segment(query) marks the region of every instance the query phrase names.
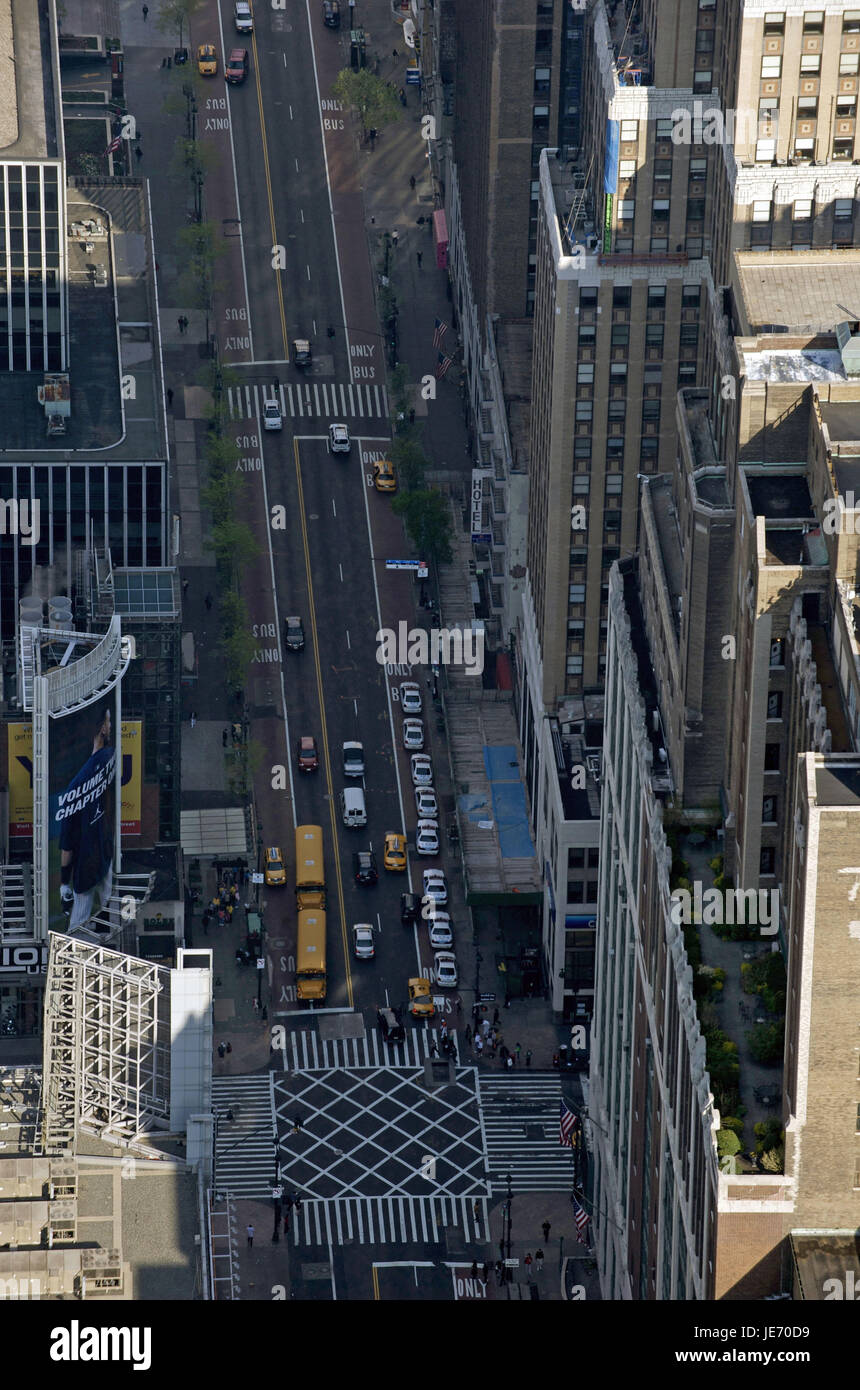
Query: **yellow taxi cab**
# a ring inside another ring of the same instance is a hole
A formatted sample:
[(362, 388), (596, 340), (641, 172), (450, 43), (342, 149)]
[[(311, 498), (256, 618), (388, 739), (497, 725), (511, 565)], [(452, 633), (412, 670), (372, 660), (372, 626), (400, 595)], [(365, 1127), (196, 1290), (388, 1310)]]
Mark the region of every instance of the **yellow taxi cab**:
[(373, 463), (373, 479), (376, 490), (387, 493), (394, 493), (397, 489), (396, 473), (393, 462), (387, 460), (379, 460)]
[(267, 886), (286, 886), (286, 874), (282, 851), (276, 847), (268, 847), (265, 852), (264, 880)]
[(217, 57), (215, 47), (211, 44), (203, 44), (198, 47), (197, 56), (198, 71), (201, 76), (217, 76)]
[(384, 837), (384, 847), (383, 864), (385, 869), (392, 871), (400, 871), (405, 870), (407, 865), (406, 850), (406, 837), (402, 834), (394, 832), (387, 832)]
[(433, 1017), (435, 1013), (435, 1007), (431, 993), (431, 987), (430, 980), (425, 977), (418, 977), (408, 980), (409, 1006), (409, 1011), (414, 1017), (421, 1018)]

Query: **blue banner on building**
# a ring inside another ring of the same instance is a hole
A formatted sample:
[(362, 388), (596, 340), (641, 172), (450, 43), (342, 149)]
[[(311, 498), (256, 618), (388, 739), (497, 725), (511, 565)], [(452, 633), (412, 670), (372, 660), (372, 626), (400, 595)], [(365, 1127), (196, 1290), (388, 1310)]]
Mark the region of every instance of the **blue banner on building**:
[(619, 150), (620, 122), (611, 119), (607, 121), (604, 172), (604, 193), (614, 195), (617, 191), (619, 164)]

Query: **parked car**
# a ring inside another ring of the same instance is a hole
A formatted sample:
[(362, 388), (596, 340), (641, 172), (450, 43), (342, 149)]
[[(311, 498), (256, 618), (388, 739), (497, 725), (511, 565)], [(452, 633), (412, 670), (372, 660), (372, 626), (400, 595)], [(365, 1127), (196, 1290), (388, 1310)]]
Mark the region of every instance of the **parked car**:
[(355, 924), (352, 929), (354, 955), (359, 959), (370, 959), (374, 957), (375, 953), (373, 927), (369, 924)]
[(434, 960), (433, 978), (436, 985), (442, 988), (455, 988), (458, 983), (458, 975), (455, 955), (447, 950), (435, 953)]
[(363, 745), (359, 742), (352, 741), (343, 743), (342, 748), (344, 775), (348, 777), (363, 777), (365, 770), (363, 751)]
[(346, 425), (337, 423), (329, 425), (329, 444), (330, 450), (333, 454), (338, 453), (350, 454), (351, 448), (351, 442), (349, 432)]
[(403, 744), (406, 749), (423, 749), (424, 743), (424, 728), (421, 720), (413, 718), (408, 718), (403, 720)]
[(404, 714), (420, 714), (422, 710), (422, 699), (419, 685), (414, 682), (403, 682), (400, 687), (400, 702)]
[(411, 925), (419, 919), (421, 906), (421, 902), (419, 896), (411, 892), (401, 894), (400, 900), (401, 906), (401, 921), (402, 925), (407, 926)]
[(416, 836), (416, 852), (423, 856), (434, 856), (439, 854), (439, 829), (437, 821), (429, 819), (418, 820)]
[(280, 407), (277, 401), (273, 399), (264, 401), (263, 414), (263, 422), (264, 430), (282, 430), (283, 424)]
[(447, 913), (437, 911), (428, 924), (429, 928), (429, 940), (431, 948), (450, 948), (453, 944), (453, 934), (450, 919)]
[(386, 832), (384, 839), (384, 846), (383, 863), (384, 869), (392, 871), (403, 871), (407, 868), (406, 836), (397, 832)]
[(448, 900), (448, 891), (447, 882), (444, 872), (437, 868), (428, 868), (423, 871), (423, 881), (424, 897), (433, 899), (437, 905), (444, 906)]
[(324, 26), (336, 29), (340, 27), (340, 11), (339, 0), (322, 0), (322, 14)]
[(319, 764), (317, 741), (313, 736), (301, 736), (298, 741), (297, 748), (297, 760), (299, 769), (304, 772), (312, 772), (318, 770)]
[(267, 886), (284, 886), (286, 882), (286, 874), (282, 851), (276, 847), (270, 847), (265, 850), (264, 869), (264, 881)]
[(423, 753), (414, 753), (411, 758), (411, 773), (414, 786), (430, 786), (433, 781), (433, 773), (430, 755)]
[(244, 33), (250, 33), (253, 29), (253, 21), (250, 6), (246, 0), (235, 0), (233, 9), (234, 17), (234, 25), (237, 32)]
[(373, 465), (373, 480), (376, 490), (383, 493), (394, 493), (397, 489), (396, 473), (393, 462), (386, 460), (376, 460)]
[(249, 68), (248, 51), (242, 47), (231, 50), (225, 66), (225, 78), (228, 83), (238, 84), (243, 83), (248, 74)]
[(203, 44), (198, 47), (197, 54), (198, 71), (201, 76), (210, 77), (217, 75), (217, 56), (215, 47), (211, 44)]
[(418, 786), (415, 790), (415, 798), (417, 811), (420, 818), (436, 819), (438, 815), (438, 805), (434, 787)]
[(431, 992), (431, 984), (429, 979), (425, 977), (416, 977), (408, 980), (409, 1010), (413, 1017), (432, 1017), (435, 1013), (435, 1007)]
[(285, 617), (285, 648), (290, 651), (300, 651), (304, 649), (305, 643), (305, 637), (303, 625), (301, 618), (297, 616)]
[(382, 1008), (377, 1010), (377, 1022), (384, 1042), (403, 1042), (405, 1038), (405, 1030), (400, 1019), (398, 1011), (390, 1008)]
[(372, 851), (361, 851), (353, 853), (353, 870), (356, 883), (361, 884), (375, 884), (378, 880), (378, 873), (375, 856)]

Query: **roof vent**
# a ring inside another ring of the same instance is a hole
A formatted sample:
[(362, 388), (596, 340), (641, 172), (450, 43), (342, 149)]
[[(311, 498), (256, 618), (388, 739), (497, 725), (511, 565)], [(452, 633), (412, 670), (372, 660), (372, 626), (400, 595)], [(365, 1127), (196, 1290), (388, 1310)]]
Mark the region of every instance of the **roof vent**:
[(837, 324), (835, 329), (838, 345), (846, 374), (850, 376), (860, 376), (860, 321), (845, 320)]

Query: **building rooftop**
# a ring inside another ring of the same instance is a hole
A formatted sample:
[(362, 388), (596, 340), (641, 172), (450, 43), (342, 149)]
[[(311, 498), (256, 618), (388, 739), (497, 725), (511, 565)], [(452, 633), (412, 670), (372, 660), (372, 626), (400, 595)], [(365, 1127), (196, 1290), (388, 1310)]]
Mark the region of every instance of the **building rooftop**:
[[(556, 765), (562, 802), (566, 821), (582, 821), (600, 818), (600, 803), (599, 776), (602, 763), (602, 753), (600, 747), (588, 748), (581, 733), (562, 734), (555, 720), (549, 724), (556, 756)], [(585, 769), (585, 786), (573, 788), (572, 783), (574, 769)]]
[(673, 498), (671, 476), (663, 475), (649, 480), (646, 484), (651, 502), (652, 511), (671, 608), (676, 640), (680, 640), (681, 621), (679, 603), (683, 593), (684, 567), (682, 543), (678, 525), (677, 512)]
[(831, 441), (835, 443), (849, 443), (856, 444), (856, 450), (848, 452), (860, 453), (860, 400), (856, 401), (819, 402), (821, 415)]
[(860, 806), (860, 766), (855, 762), (842, 765), (831, 762), (824, 765), (816, 763), (816, 798), (819, 806)]
[(656, 681), (647, 636), (637, 577), (637, 557), (631, 557), (618, 563), (624, 590), (624, 600), (630, 626), (631, 645), (637, 662), (638, 687), (645, 706), (645, 725), (653, 756), (651, 780), (652, 789), (656, 795), (671, 793), (674, 787), (668, 761), (668, 750), (663, 736)]
[(739, 351), (742, 361), (742, 368), (748, 380), (763, 380), (779, 382), (813, 381), (828, 382), (846, 382), (850, 380), (845, 371), (841, 355), (837, 349), (817, 348), (787, 348), (783, 350), (768, 349), (757, 351), (751, 351), (739, 344)]
[[(860, 1287), (860, 1250), (856, 1234), (828, 1233), (803, 1234), (791, 1232), (790, 1239), (799, 1296), (805, 1301), (818, 1301), (836, 1298), (843, 1299), (856, 1299), (856, 1289)], [(848, 1290), (849, 1276), (853, 1276)]]
[(764, 333), (832, 333), (837, 323), (850, 319), (860, 319), (860, 249), (822, 250), (806, 252), (777, 251), (764, 253), (737, 251), (734, 256), (734, 300), (739, 319), (739, 335), (743, 337)]
[(753, 473), (744, 468), (745, 479), (754, 513), (770, 520), (811, 520), (815, 519), (810, 491), (805, 477), (800, 474)]
[(4, 81), (0, 89), (0, 155), (4, 160), (57, 159), (61, 156), (61, 111), (58, 56), (52, 37), (52, 17), (46, 0), (2, 0), (0, 7), (0, 57), (3, 61)]

